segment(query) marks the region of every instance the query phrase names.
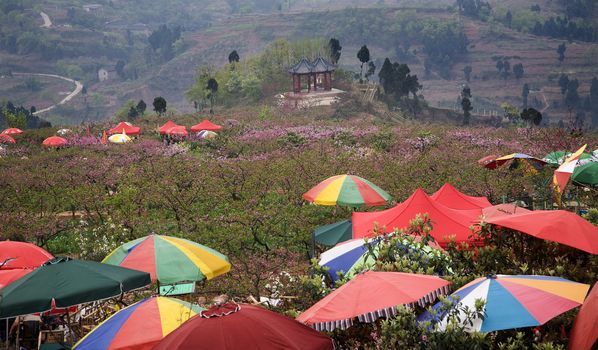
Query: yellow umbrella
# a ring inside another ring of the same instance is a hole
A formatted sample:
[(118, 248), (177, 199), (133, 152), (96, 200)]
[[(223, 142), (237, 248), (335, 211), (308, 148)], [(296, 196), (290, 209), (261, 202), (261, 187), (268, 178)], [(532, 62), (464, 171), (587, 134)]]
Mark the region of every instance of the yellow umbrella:
[(132, 141), (130, 137), (123, 133), (124, 134), (115, 134), (109, 137), (108, 140), (113, 143), (118, 144), (123, 144)]

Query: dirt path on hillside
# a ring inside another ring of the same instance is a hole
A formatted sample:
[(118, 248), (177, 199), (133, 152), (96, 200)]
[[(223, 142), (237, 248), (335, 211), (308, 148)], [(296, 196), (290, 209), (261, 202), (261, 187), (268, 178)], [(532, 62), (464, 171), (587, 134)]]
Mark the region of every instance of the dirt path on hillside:
[(40, 16), (42, 17), (44, 23), (40, 26), (43, 28), (49, 28), (52, 26), (52, 22), (49, 16), (44, 12), (40, 12)]
[(52, 74), (36, 73), (12, 73), (13, 75), (22, 76), (40, 76), (56, 78), (71, 82), (75, 84), (75, 89), (71, 92), (63, 99), (59, 103), (43, 109), (37, 111), (32, 115), (38, 115), (45, 112), (49, 111), (53, 109), (58, 105), (64, 104), (68, 102), (78, 95), (82, 90), (83, 86), (81, 82), (62, 76)]

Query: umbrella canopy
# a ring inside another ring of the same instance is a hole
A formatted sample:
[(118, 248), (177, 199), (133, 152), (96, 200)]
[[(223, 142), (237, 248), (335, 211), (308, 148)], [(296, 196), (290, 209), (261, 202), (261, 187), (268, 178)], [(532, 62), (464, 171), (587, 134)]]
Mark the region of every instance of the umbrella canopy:
[(68, 141), (65, 139), (61, 137), (57, 136), (52, 136), (45, 139), (42, 144), (47, 147), (59, 147), (67, 145)]
[(149, 274), (120, 267), (88, 261), (75, 260), (67, 258), (57, 258), (47, 262), (40, 267), (9, 285), (1, 290), (0, 307), (0, 318), (12, 317), (51, 310), (54, 306), (58, 308), (65, 308), (80, 304), (114, 297), (129, 291), (141, 288), (151, 283)]
[(350, 219), (348, 220), (344, 220), (331, 224), (319, 227), (314, 230), (314, 239), (319, 243), (328, 246), (333, 246), (337, 244), (352, 239), (352, 224)]
[(297, 317), (298, 321), (309, 325), (319, 330), (331, 331), (337, 328), (345, 329), (351, 326), (355, 317), (362, 322), (373, 322), (378, 317), (396, 315), (396, 305), (406, 305), (411, 306), (417, 304), (423, 305), (427, 302), (433, 301), (437, 296), (448, 292), (449, 282), (435, 276), (395, 272), (382, 272), (366, 271), (332, 292)]
[[(165, 337), (189, 319), (202, 311), (201, 307), (177, 299), (165, 297), (151, 297), (138, 302), (116, 313), (96, 327), (76, 344), (73, 349), (86, 350), (110, 350), (124, 349), (149, 350)], [(141, 326), (144, 331), (139, 331)]]
[(198, 131), (197, 135), (199, 138), (206, 139), (211, 139), (215, 138), (218, 134), (212, 131), (209, 131), (203, 130), (199, 132)]
[[(324, 252), (320, 256), (319, 265), (328, 268), (328, 272), (332, 280), (336, 281), (338, 278), (337, 272), (342, 272), (351, 279), (364, 268), (372, 268), (375, 264), (379, 244), (383, 238), (370, 239), (372, 240), (362, 239), (354, 239), (338, 245)], [(432, 242), (423, 248), (423, 252), (427, 254), (444, 255), (443, 250), (436, 244)], [(418, 249), (406, 239), (396, 245), (404, 251)], [(370, 248), (374, 250), (374, 254), (370, 254)]]
[(20, 134), (24, 132), (21, 129), (17, 128), (9, 128), (2, 131), (2, 134), (11, 135), (16, 134)]
[(478, 164), (483, 165), (481, 166), (486, 166), (490, 163), (496, 160), (499, 156), (495, 155), (488, 155), (478, 160)]
[(515, 153), (497, 158), (493, 161), (489, 161), (484, 167), (491, 169), (495, 169), (501, 166), (510, 161), (525, 161), (536, 169), (538, 170), (542, 168), (546, 163), (546, 162), (542, 160), (523, 153)]
[(35, 269), (54, 257), (51, 254), (45, 250), (33, 244), (24, 242), (12, 241), (0, 241), (0, 269), (4, 270), (7, 269)]
[(129, 123), (124, 122), (120, 122), (118, 125), (113, 128), (108, 130), (108, 134), (112, 135), (115, 134), (119, 134), (136, 135), (140, 134), (141, 129), (142, 128), (133, 126)]
[(590, 293), (587, 297), (578, 314), (575, 320), (573, 328), (571, 332), (568, 347), (569, 350), (590, 350), (594, 344), (598, 341), (598, 284), (595, 284)]
[(188, 133), (185, 126), (175, 126), (166, 130), (166, 134), (169, 135), (174, 136), (187, 137), (188, 135)]
[(175, 123), (171, 120), (168, 120), (164, 125), (159, 128), (159, 132), (161, 136), (162, 135), (166, 134), (167, 130), (171, 128), (179, 125)]
[(191, 132), (198, 132), (203, 130), (210, 131), (217, 131), (222, 129), (222, 126), (213, 123), (206, 119), (201, 122), (197, 124), (192, 126), (190, 129)]
[(255, 306), (244, 304), (227, 303), (223, 305), (217, 305), (200, 313), (200, 315), (193, 318), (171, 333), (153, 349), (158, 350), (185, 349), (207, 349), (232, 350), (248, 348), (255, 349), (323, 350), (330, 350), (334, 348), (332, 340), (324, 335), (283, 315)]
[(401, 229), (407, 227), (410, 221), (414, 219), (417, 214), (421, 214), (428, 213), (433, 225), (431, 234), (439, 244), (444, 247), (453, 238), (457, 243), (464, 242), (472, 242), (470, 238), (472, 233), (470, 226), (478, 220), (481, 210), (474, 210), (462, 211), (449, 208), (433, 200), (420, 188), (419, 188), (404, 202), (390, 209), (376, 212), (355, 212), (352, 214), (353, 232), (353, 238), (371, 237), (375, 235), (374, 228), (376, 225), (381, 229), (386, 228), (386, 232), (377, 232), (381, 233), (391, 232), (394, 228)]
[(491, 206), (492, 205), (487, 198), (482, 196), (478, 197), (470, 196), (464, 194), (448, 183), (445, 183), (439, 190), (432, 195), (430, 197), (437, 202), (446, 206), (452, 209), (464, 210), (479, 209)]
[(16, 140), (14, 138), (7, 134), (0, 134), (0, 144), (15, 144), (16, 142)]
[(506, 216), (509, 216), (514, 214), (527, 213), (532, 212), (525, 208), (519, 206), (515, 203), (504, 203), (506, 204), (501, 204), (484, 208), (482, 210), (482, 214), (485, 220)]
[(72, 132), (72, 130), (64, 128), (62, 129), (57, 130), (57, 134), (63, 136), (69, 134), (73, 133)]
[(147, 272), (151, 275), (152, 281), (158, 281), (163, 284), (169, 284), (184, 281), (199, 281), (205, 279), (211, 279), (229, 271), (231, 266), (226, 256), (210, 248), (188, 240), (174, 237), (159, 235), (150, 235), (124, 244), (117, 248), (104, 259), (103, 263), (120, 266)]
[(575, 168), (571, 176), (571, 180), (576, 183), (585, 185), (590, 186), (598, 186), (598, 162), (589, 162), (579, 166)]
[(130, 137), (125, 134), (113, 134), (115, 135), (111, 135), (108, 139), (111, 143), (120, 144), (131, 142), (132, 140)]
[(5, 287), (10, 284), (29, 273), (33, 270), (30, 269), (0, 269), (0, 289)]
[(567, 184), (574, 170), (578, 164), (581, 155), (587, 146), (587, 144), (579, 149), (573, 154), (563, 161), (563, 163), (554, 171), (553, 180), (553, 187), (557, 195), (557, 202), (560, 203), (560, 196), (564, 191)]
[(598, 254), (598, 228), (578, 215), (564, 210), (536, 210), (533, 211), (488, 219), (486, 223), (508, 228), (542, 239), (563, 244), (594, 254)]
[[(542, 160), (551, 165), (558, 165), (562, 164), (565, 159), (571, 153), (564, 151), (556, 151), (554, 152), (548, 153)], [(585, 153), (582, 153), (579, 159), (583, 160), (586, 159), (592, 159), (594, 155), (587, 153), (583, 152)]]
[(364, 206), (374, 206), (383, 205), (391, 200), (391, 196), (374, 184), (363, 178), (352, 175), (336, 175), (323, 181), (304, 194), (303, 198), (308, 201), (318, 205), (338, 205), (355, 207)]
[[(582, 304), (590, 285), (573, 282), (559, 277), (527, 275), (499, 275), (480, 278), (466, 284), (448, 298), (459, 304), (459, 308), (466, 307), (471, 311), (475, 310), (476, 299), (481, 299), (485, 301), (485, 316), (483, 320), (479, 319), (474, 320), (473, 325), (466, 324), (465, 328), (469, 331), (491, 332), (501, 330), (541, 325), (553, 318)], [(420, 316), (420, 320), (429, 320), (435, 317), (440, 321), (440, 330), (444, 330), (447, 324), (446, 315), (440, 314), (442, 303), (438, 303), (432, 307), (440, 312), (434, 316), (427, 312)], [(464, 317), (464, 310), (459, 310), (461, 321)]]

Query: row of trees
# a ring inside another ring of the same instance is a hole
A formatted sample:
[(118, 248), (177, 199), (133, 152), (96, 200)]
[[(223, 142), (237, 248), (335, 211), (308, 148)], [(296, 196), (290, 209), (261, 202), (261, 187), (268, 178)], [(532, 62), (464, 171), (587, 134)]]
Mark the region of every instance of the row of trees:
[(532, 29), (532, 33), (536, 35), (548, 36), (554, 38), (559, 38), (571, 40), (577, 40), (590, 42), (594, 42), (598, 41), (598, 28), (589, 23), (572, 20), (566, 17), (557, 16), (556, 18), (552, 17), (548, 19), (543, 23), (537, 21)]
[[(496, 63), (496, 67), (500, 75), (506, 80), (510, 76), (511, 72), (511, 65), (508, 59), (503, 58), (499, 58)], [(512, 66), (512, 72), (516, 79), (521, 79), (524, 75), (524, 68), (522, 63), (518, 63)]]
[(33, 106), (29, 109), (22, 106), (15, 106), (10, 100), (0, 104), (0, 130), (9, 127), (13, 127), (23, 129), (33, 129), (38, 128), (51, 127), (51, 123), (34, 115), (36, 108)]

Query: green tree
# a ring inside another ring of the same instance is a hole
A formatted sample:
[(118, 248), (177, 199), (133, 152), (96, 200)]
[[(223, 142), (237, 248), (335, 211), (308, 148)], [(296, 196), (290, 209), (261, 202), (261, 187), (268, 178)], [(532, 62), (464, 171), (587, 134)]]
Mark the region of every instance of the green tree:
[(471, 94), (471, 90), (468, 86), (464, 86), (461, 93), (461, 104), (463, 112), (464, 117), (463, 121), (463, 125), (469, 125), (470, 121), (471, 112), (473, 108), (471, 101), (472, 96)]
[(125, 60), (118, 60), (115, 66), (115, 70), (118, 76), (122, 79), (126, 79), (126, 75), (124, 71), (125, 65), (127, 64), (123, 61)]
[(561, 74), (561, 76), (559, 78), (558, 85), (559, 85), (561, 89), (561, 93), (563, 96), (566, 92), (569, 85), (569, 79), (567, 75), (563, 74)]
[(527, 108), (528, 103), (528, 99), (529, 93), (530, 92), (529, 85), (526, 83), (525, 83), (522, 88), (522, 94), (523, 108)]
[(580, 99), (578, 92), (579, 82), (577, 79), (574, 79), (569, 81), (565, 97), (565, 102), (569, 109), (574, 108), (578, 106)]
[(534, 125), (539, 126), (542, 120), (542, 113), (533, 108), (526, 108), (521, 112), (520, 116), (522, 120), (526, 122), (528, 126)]
[(508, 10), (505, 16), (505, 21), (508, 28), (511, 28), (512, 24), (513, 17), (511, 12), (512, 11)]
[(503, 63), (503, 75), (504, 79), (507, 79), (510, 73), (511, 66), (508, 60), (504, 60)]
[(147, 106), (145, 102), (141, 99), (137, 104), (136, 109), (141, 116), (143, 116), (146, 110)]
[(210, 101), (210, 113), (213, 113), (214, 99), (215, 101), (216, 94), (218, 91), (218, 83), (216, 79), (214, 78), (210, 78), (207, 83), (206, 89), (209, 91), (208, 97)]
[(465, 80), (468, 82), (470, 82), (470, 79), (472, 71), (472, 67), (469, 65), (468, 65), (463, 68), (463, 69)]
[(496, 67), (500, 75), (502, 72), (504, 67), (504, 63), (502, 59), (498, 59), (496, 63)]
[(159, 96), (154, 98), (153, 105), (154, 111), (160, 116), (161, 116), (166, 112), (167, 106), (167, 102), (163, 97)]
[(598, 80), (595, 76), (591, 82), (591, 84), (589, 96), (590, 101), (592, 126), (593, 128), (597, 128), (598, 126)]
[(369, 77), (374, 75), (375, 73), (376, 67), (373, 61), (369, 61), (371, 62), (368, 62), (368, 68), (365, 74), (365, 78), (369, 81)]
[(335, 38), (331, 38), (328, 44), (329, 49), (330, 53), (330, 59), (331, 63), (336, 64), (338, 64), (339, 59), (340, 61), (342, 47), (339, 40)]
[(370, 54), (369, 50), (366, 45), (363, 45), (360, 49), (357, 54), (357, 57), (361, 63), (361, 67), (360, 80), (361, 82), (363, 79), (363, 65), (368, 62), (370, 61)]
[(139, 115), (139, 113), (135, 106), (131, 106), (129, 109), (127, 116), (127, 119), (130, 121), (135, 121)]
[(522, 63), (518, 63), (513, 66), (513, 72), (515, 76), (516, 79), (518, 79), (522, 78), (524, 74), (524, 70), (523, 65)]
[(229, 63), (238, 62), (239, 62), (240, 58), (240, 57), (237, 51), (235, 50), (233, 50), (233, 51), (229, 53), (228, 58)]
[(565, 59), (566, 45), (567, 44), (563, 43), (559, 45), (556, 51), (557, 51), (559, 63), (562, 63), (564, 60)]

